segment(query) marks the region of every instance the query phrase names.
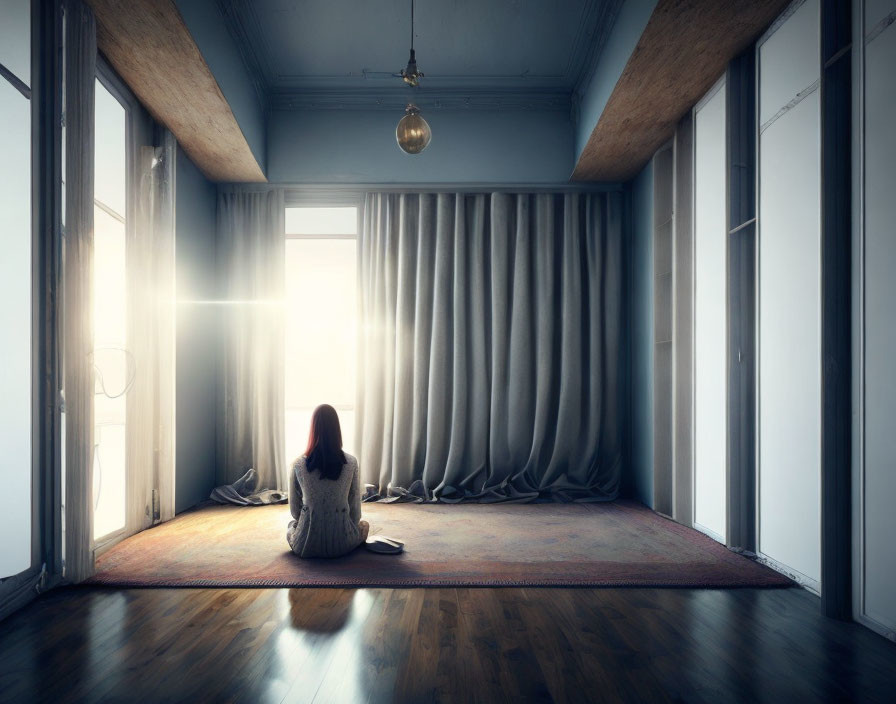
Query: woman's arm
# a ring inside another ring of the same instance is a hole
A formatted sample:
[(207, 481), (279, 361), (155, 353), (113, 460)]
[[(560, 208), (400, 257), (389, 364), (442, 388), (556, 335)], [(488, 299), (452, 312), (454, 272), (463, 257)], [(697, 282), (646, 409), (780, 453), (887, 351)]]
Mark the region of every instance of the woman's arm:
[(351, 519), (353, 523), (357, 524), (361, 518), (361, 504), (360, 481), (360, 475), (358, 463), (355, 462), (350, 490), (349, 492), (348, 501)]
[(297, 520), (300, 515), (303, 503), (302, 492), (298, 480), (297, 470), (298, 460), (291, 466), (290, 472), (289, 497), (289, 504), (292, 517)]

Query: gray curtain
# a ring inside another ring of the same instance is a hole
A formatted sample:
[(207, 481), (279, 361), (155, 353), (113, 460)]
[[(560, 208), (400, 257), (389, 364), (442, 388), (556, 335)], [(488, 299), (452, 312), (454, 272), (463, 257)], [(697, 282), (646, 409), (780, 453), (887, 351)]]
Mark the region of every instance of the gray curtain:
[(94, 237), (94, 90), (96, 59), (95, 23), (93, 12), (78, 0), (65, 2), (65, 216), (63, 250), (62, 332), (63, 388), (65, 401), (64, 494), (64, 575), (69, 582), (80, 582), (94, 573), (93, 536), (93, 456), (94, 416), (93, 313), (92, 296)]
[(283, 300), (285, 291), (285, 205), (281, 189), (259, 192), (223, 192), (218, 194), (218, 247), (222, 297), (225, 303), (218, 311), (222, 318), (221, 384), (219, 388), (218, 458), (217, 485), (234, 484), (252, 467), (258, 473), (257, 489), (286, 489), (285, 445), (284, 342)]
[(622, 453), (622, 421), (627, 399), (621, 339), (623, 282), (622, 232), (623, 194), (493, 194), (368, 194), (359, 246), (360, 315), (357, 441), (364, 481), (377, 485), (380, 496), (410, 493), (432, 500), (526, 501), (541, 498), (582, 501), (611, 500), (618, 494)]

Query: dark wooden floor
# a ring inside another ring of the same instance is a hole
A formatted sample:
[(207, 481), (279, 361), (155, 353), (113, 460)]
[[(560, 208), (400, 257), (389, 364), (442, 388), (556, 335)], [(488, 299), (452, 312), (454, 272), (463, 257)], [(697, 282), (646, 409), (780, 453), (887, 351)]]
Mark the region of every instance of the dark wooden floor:
[(802, 590), (550, 589), (160, 589), (126, 590), (75, 588), (51, 592), (0, 624), (0, 702), (122, 701), (355, 702), (412, 701), (786, 701), (894, 701), (896, 690), (896, 645), (858, 625), (821, 618), (817, 598)]

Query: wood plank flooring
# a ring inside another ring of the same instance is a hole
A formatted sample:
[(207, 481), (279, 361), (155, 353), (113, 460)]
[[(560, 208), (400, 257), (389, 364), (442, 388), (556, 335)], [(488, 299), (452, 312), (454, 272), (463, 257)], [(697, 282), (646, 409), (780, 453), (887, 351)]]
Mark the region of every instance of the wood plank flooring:
[(438, 588), (414, 589), (132, 589), (71, 588), (51, 592), (0, 624), (0, 702), (363, 702), (678, 701), (715, 702), (892, 701), (896, 687), (896, 645), (858, 625), (822, 618), (816, 597), (799, 589), (762, 590)]

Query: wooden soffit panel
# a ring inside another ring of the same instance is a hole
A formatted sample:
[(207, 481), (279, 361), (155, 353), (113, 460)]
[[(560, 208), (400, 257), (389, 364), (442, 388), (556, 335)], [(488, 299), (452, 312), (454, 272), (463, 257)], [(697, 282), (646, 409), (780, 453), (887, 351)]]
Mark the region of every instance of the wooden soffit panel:
[(791, 0), (659, 0), (635, 49), (628, 61), (577, 163), (572, 179), (582, 181), (626, 181), (636, 176), (658, 148), (670, 138), (678, 121), (712, 86), (725, 70), (729, 61), (748, 47), (789, 4)]
[(228, 103), (172, 0), (86, 0), (94, 10), (97, 24), (97, 46), (114, 68), (156, 120), (166, 125), (176, 137), (181, 147), (209, 180), (216, 182), (262, 182), (266, 179), (246, 140)]

